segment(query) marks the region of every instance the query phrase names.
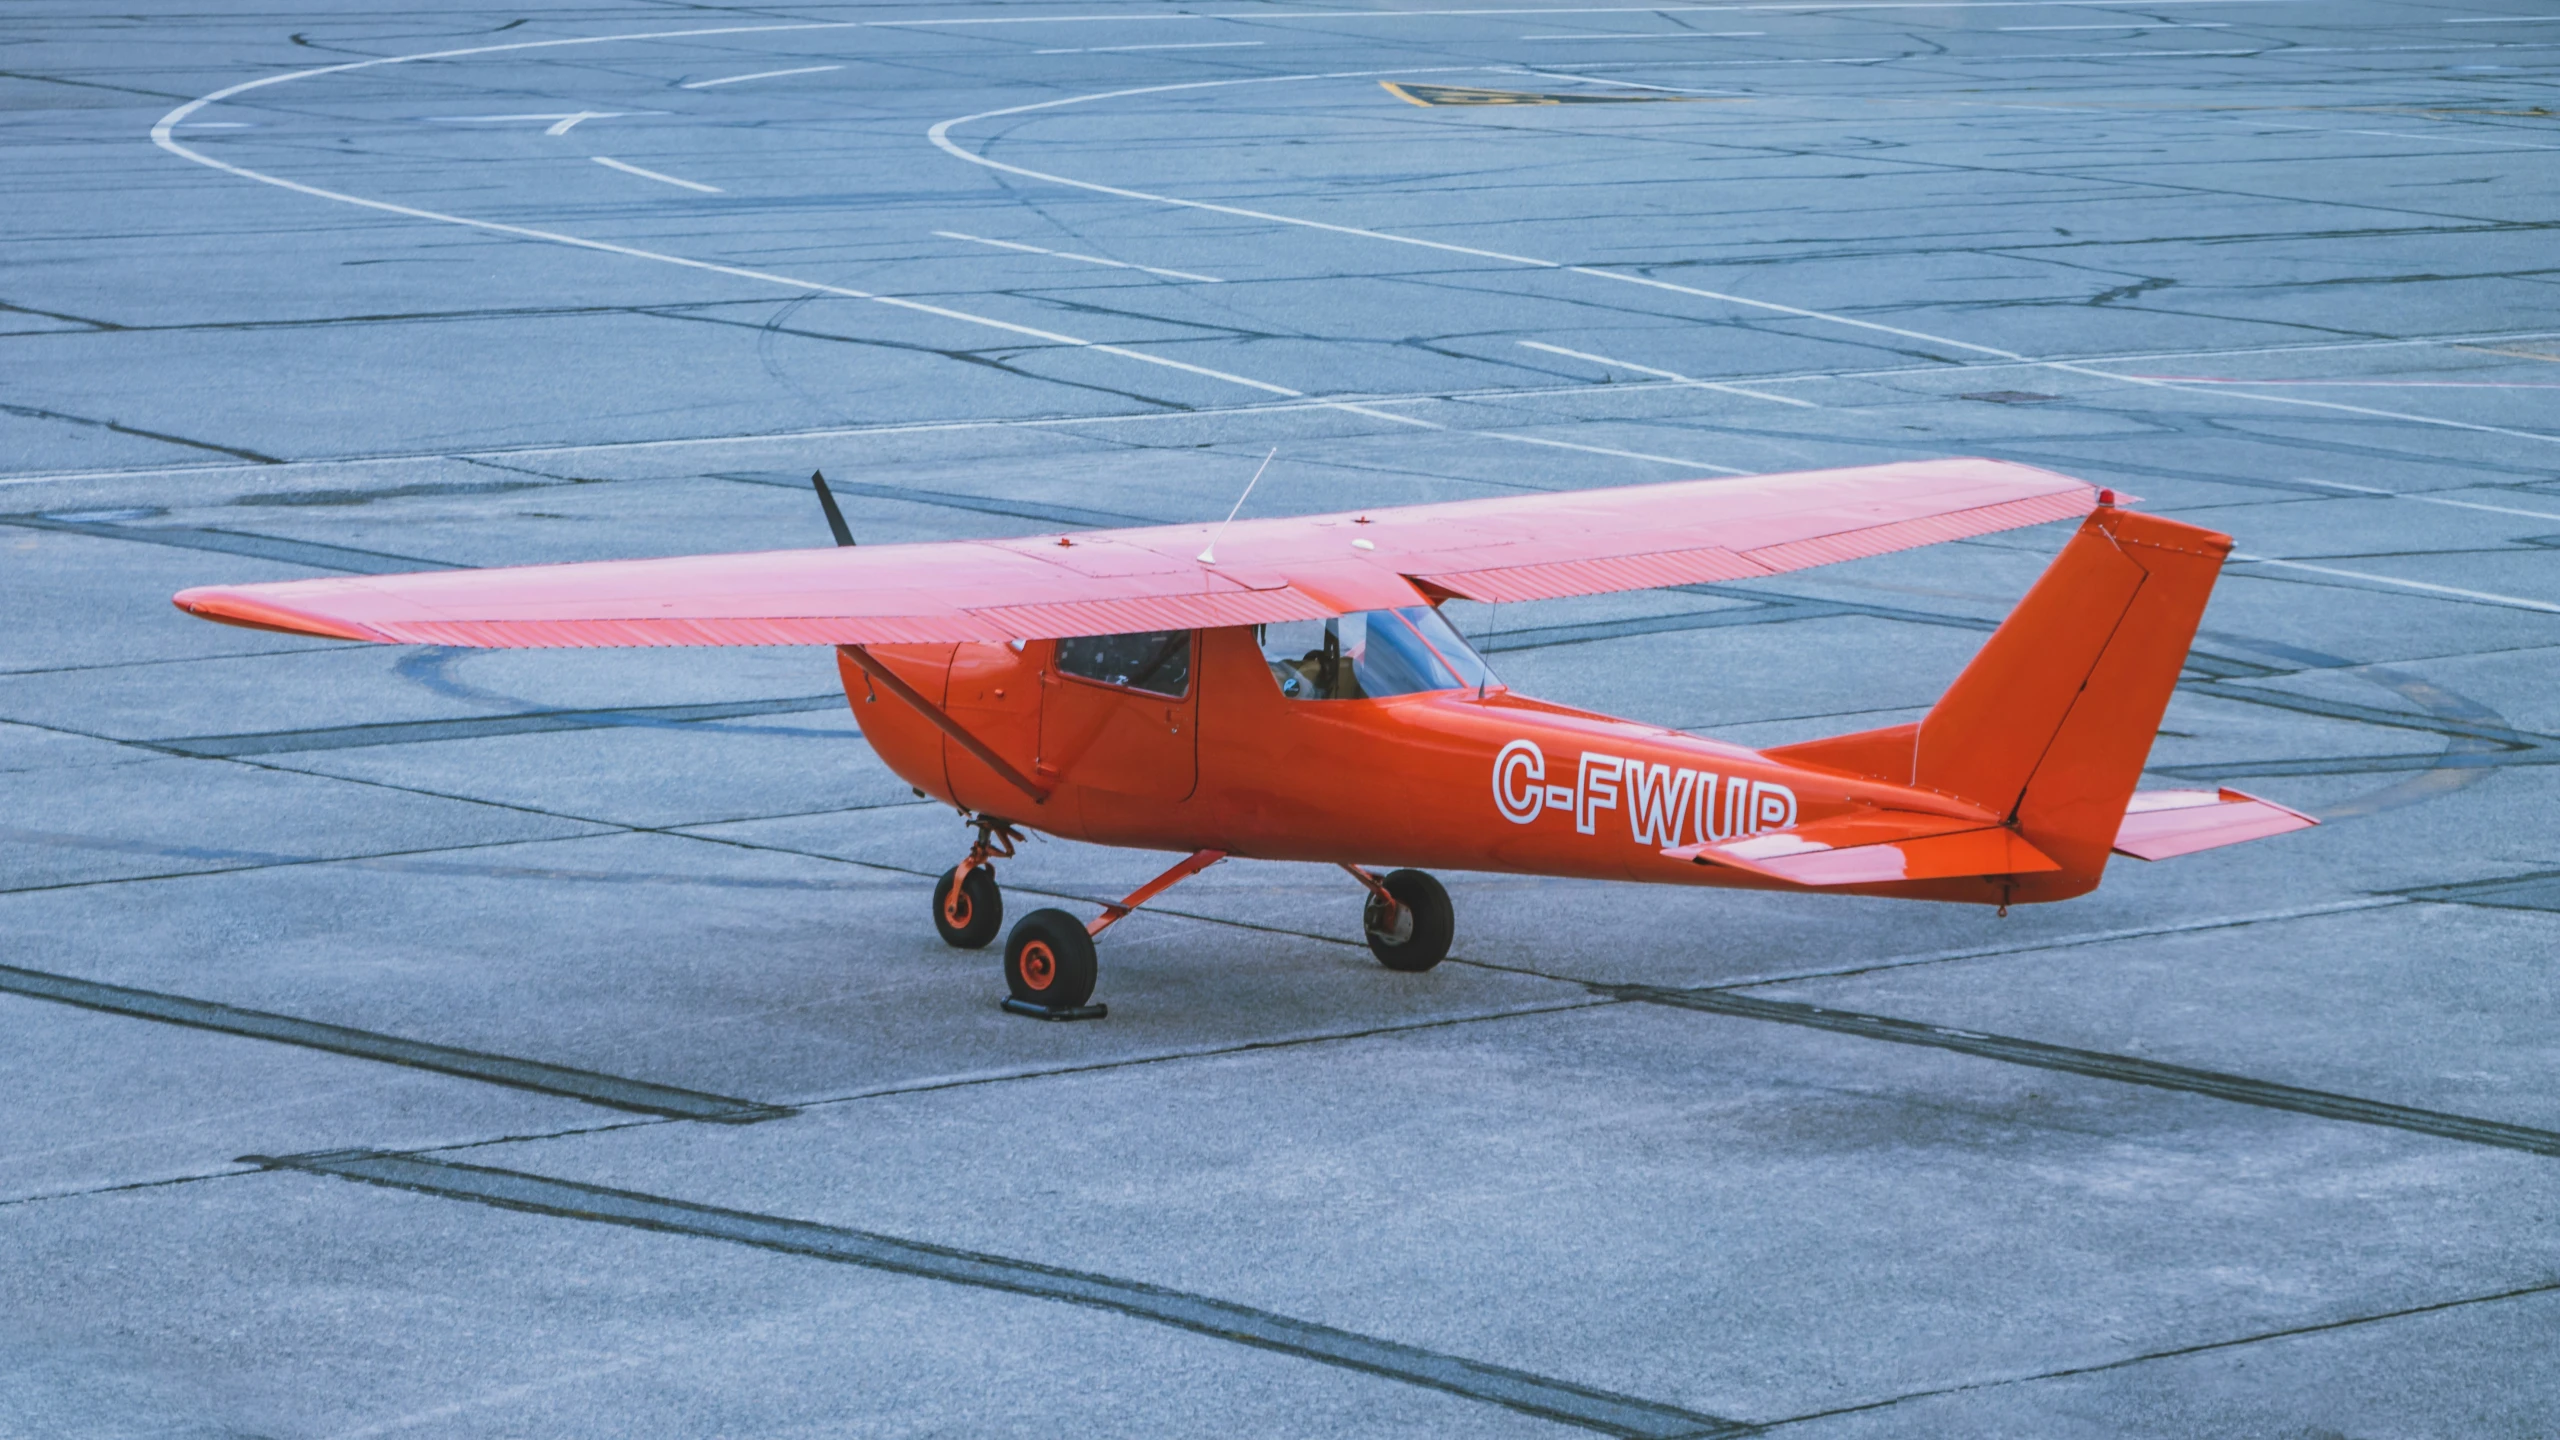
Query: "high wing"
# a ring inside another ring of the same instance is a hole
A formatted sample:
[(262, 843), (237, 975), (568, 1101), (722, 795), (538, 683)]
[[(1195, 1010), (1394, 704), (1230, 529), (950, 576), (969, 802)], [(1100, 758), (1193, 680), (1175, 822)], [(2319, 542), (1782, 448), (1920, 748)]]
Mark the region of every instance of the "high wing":
[(2064, 475), (1984, 458), (1947, 460), (1519, 496), (1237, 523), (1215, 537), (1216, 561), (1199, 560), (1215, 526), (1179, 525), (1019, 538), (367, 576), (189, 589), (174, 597), (180, 609), (224, 623), (345, 639), (474, 647), (845, 644), (1005, 640), (1267, 623), (1410, 605), (1445, 596), (1509, 602), (1756, 577), (2086, 514), (2096, 502), (2092, 486)]

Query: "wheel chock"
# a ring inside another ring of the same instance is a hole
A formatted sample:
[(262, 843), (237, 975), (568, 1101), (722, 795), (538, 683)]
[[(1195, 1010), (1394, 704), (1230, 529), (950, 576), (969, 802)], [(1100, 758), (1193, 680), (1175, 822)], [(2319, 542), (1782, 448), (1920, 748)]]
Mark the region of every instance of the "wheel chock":
[(1074, 1006), (1051, 1007), (1009, 997), (1001, 1001), (1001, 1008), (1011, 1013), (1049, 1021), (1072, 1021), (1101, 1019), (1108, 1015), (1108, 1005), (1098, 1002)]

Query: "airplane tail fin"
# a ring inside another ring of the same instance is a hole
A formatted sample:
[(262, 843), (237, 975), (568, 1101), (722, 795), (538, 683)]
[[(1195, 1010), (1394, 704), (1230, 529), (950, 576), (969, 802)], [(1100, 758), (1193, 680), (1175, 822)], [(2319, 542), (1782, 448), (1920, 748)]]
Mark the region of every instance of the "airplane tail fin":
[(1928, 715), (1915, 724), (1814, 741), (1768, 752), (1775, 758), (1845, 770), (1936, 791), (1990, 809), (2054, 862), (2080, 890), (2094, 885), (2126, 819), (2127, 808), (2231, 540), (2216, 532), (2103, 504), (2093, 512)]

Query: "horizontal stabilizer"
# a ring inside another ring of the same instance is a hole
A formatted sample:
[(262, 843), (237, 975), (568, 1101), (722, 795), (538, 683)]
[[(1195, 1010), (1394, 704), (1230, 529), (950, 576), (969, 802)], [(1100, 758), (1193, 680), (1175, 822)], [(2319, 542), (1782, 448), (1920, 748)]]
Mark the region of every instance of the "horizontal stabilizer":
[(1817, 887), (2035, 873), (2059, 869), (2058, 864), (2008, 828), (1974, 819), (1903, 812), (1883, 811), (1822, 821), (1733, 841), (1665, 849), (1664, 855), (1701, 864), (1720, 865), (1790, 884)]
[(2319, 824), (2313, 818), (2277, 804), (2224, 787), (2218, 790), (2177, 790), (2137, 792), (2131, 800), (2113, 846), (2116, 853), (2154, 861), (2188, 853), (2263, 838)]

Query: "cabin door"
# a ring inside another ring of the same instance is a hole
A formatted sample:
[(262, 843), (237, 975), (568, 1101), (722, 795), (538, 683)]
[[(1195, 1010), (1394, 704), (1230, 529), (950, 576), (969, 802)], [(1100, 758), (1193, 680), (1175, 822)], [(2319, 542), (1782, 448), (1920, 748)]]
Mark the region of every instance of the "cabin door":
[(1098, 793), (1158, 802), (1187, 799), (1197, 786), (1197, 705), (1196, 633), (1176, 630), (1059, 639), (1042, 683), (1039, 774)]

